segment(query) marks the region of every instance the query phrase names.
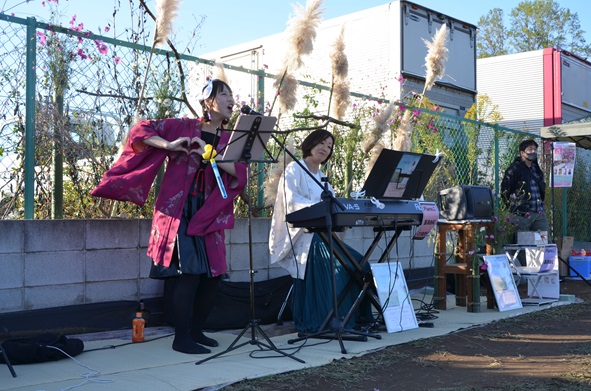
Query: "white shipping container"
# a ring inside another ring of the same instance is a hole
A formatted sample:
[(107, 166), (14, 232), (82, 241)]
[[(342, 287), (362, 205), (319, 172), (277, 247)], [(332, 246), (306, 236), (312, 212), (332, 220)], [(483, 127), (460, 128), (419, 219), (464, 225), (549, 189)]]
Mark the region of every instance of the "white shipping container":
[(477, 60), (478, 93), (487, 95), (492, 99), (492, 103), (498, 106), (503, 118), (499, 125), (538, 134), (542, 126), (549, 126), (575, 120), (590, 114), (591, 92), (591, 63), (568, 52), (553, 48), (547, 48), (534, 51), (486, 58)]
[[(428, 98), (446, 109), (447, 113), (463, 115), (475, 101), (476, 89), (476, 26), (408, 1), (399, 0), (369, 9), (324, 21), (319, 25), (313, 51), (310, 55), (303, 57), (304, 65), (297, 71), (296, 78), (329, 86), (331, 82), (331, 64), (329, 54), (342, 27), (345, 32), (345, 49), (349, 64), (350, 91), (395, 100), (414, 90), (422, 93), (426, 69), (424, 64), (427, 50), (424, 40), (431, 40), (437, 29), (446, 24), (449, 31), (449, 54), (444, 76), (427, 94)], [(208, 59), (219, 59), (224, 63), (256, 71), (264, 67), (268, 73), (278, 74), (282, 68), (286, 47), (287, 34), (281, 33), (199, 56)], [(258, 96), (258, 77), (231, 72), (232, 87), (246, 103)], [(265, 101), (271, 101), (275, 93), (271, 79), (265, 83)], [(206, 66), (199, 66), (195, 77), (203, 81), (211, 70)], [(396, 79), (401, 75), (408, 80), (403, 87)]]

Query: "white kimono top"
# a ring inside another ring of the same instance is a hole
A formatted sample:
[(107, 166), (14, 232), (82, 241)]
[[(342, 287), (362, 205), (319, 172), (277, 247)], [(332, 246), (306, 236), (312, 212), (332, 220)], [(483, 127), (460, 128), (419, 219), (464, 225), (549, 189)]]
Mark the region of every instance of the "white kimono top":
[[(319, 169), (315, 175), (308, 172), (295, 162), (291, 162), (287, 166), (279, 181), (269, 237), (270, 260), (271, 264), (277, 263), (288, 271), (293, 278), (304, 279), (309, 250), (313, 234), (304, 232), (304, 228), (289, 228), (284, 215), (320, 202), (323, 190), (309, 175), (315, 176), (318, 181), (325, 176)], [(299, 161), (306, 167), (303, 159)]]

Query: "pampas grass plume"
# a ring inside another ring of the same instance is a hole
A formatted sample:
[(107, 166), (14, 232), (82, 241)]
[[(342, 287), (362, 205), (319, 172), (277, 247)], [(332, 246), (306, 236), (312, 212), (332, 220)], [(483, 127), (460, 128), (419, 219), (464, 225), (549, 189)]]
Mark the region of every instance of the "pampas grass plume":
[(156, 12), (157, 16), (156, 25), (156, 32), (154, 42), (157, 45), (163, 45), (168, 39), (168, 37), (172, 31), (172, 24), (174, 19), (177, 15), (180, 4), (180, 0), (156, 0)]
[(377, 144), (384, 134), (390, 127), (389, 120), (392, 115), (394, 108), (394, 104), (392, 101), (387, 107), (374, 117), (374, 126), (368, 135), (368, 137), (365, 141), (364, 146), (364, 153), (367, 154)]
[(426, 79), (423, 94), (431, 89), (434, 84), (436, 79), (440, 79), (443, 77), (445, 70), (445, 61), (447, 60), (448, 50), (446, 46), (448, 38), (448, 33), (446, 24), (442, 24), (441, 28), (435, 33), (432, 41), (423, 40), (428, 48), (428, 52), (425, 58), (425, 65), (427, 70), (426, 75)]
[(393, 149), (401, 151), (410, 151), (411, 145), (411, 138), (412, 126), (411, 121), (412, 110), (408, 109), (404, 113), (398, 128), (396, 132), (396, 137), (393, 144)]
[(229, 83), (227, 76), (225, 72), (225, 69), (222, 62), (221, 63), (221, 59), (216, 59), (215, 62), (215, 69), (213, 79), (218, 79), (226, 83), (226, 84), (230, 84)]
[[(278, 157), (278, 162), (272, 165), (272, 167), (269, 171), (264, 184), (264, 190), (265, 206), (272, 206), (275, 201), (281, 176), (284, 171), (286, 165), (290, 163), (292, 159), (288, 154), (284, 153)], [(295, 150), (295, 144), (293, 136), (289, 136), (286, 143), (286, 149), (290, 150)]]
[(279, 97), (280, 110), (283, 112), (288, 111), (294, 109), (297, 102), (297, 88), (298, 84), (297, 80), (294, 75), (288, 72), (286, 67), (283, 72), (277, 75), (276, 79), (274, 83), (274, 88), (278, 91)]
[(288, 48), (286, 60), (286, 64), (292, 71), (301, 67), (303, 63), (301, 57), (313, 52), (313, 43), (316, 37), (316, 29), (320, 22), (323, 11), (321, 7), (323, 0), (309, 0), (305, 7), (300, 4), (293, 5), (294, 15), (288, 23)]
[(348, 81), (348, 59), (344, 51), (345, 47), (344, 38), (344, 28), (342, 28), (333, 46), (333, 50), (330, 55), (332, 64), (333, 83), (332, 90), (332, 98), (331, 110), (335, 118), (342, 119), (349, 105), (350, 99), (350, 91)]

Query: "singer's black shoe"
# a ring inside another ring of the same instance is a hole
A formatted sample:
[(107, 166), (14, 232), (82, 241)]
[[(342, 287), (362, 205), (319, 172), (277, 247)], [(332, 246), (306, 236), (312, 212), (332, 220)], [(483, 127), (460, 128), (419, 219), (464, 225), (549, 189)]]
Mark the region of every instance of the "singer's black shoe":
[(212, 351), (196, 343), (191, 339), (175, 337), (172, 346), (173, 350), (183, 353), (192, 354), (207, 354)]
[(214, 339), (208, 337), (204, 335), (202, 331), (195, 331), (191, 330), (191, 336), (194, 342), (195, 342), (202, 345), (210, 347), (215, 347), (219, 346), (219, 343)]

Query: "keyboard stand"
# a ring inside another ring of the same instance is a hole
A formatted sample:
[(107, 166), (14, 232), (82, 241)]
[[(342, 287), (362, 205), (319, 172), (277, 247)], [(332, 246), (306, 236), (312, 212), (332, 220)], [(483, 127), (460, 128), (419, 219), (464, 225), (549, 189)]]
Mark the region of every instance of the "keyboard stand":
[[(352, 306), (344, 318), (343, 322), (345, 325), (355, 313), (365, 296), (369, 294), (369, 299), (375, 308), (383, 315), (379, 299), (374, 287), (372, 275), (370, 271), (364, 272), (363, 267), (369, 260), (371, 255), (377, 247), (385, 232), (395, 230), (394, 236), (388, 241), (386, 248), (379, 258), (378, 262), (385, 262), (388, 255), (392, 249), (403, 230), (408, 229), (408, 227), (375, 227), (374, 230), (377, 234), (372, 243), (359, 262), (353, 257), (334, 230), (331, 234), (334, 246), (334, 255), (349, 274), (352, 277), (341, 293), (338, 299), (339, 306), (355, 283), (361, 288), (360, 292)], [(366, 342), (368, 337), (377, 339), (381, 339), (381, 335), (377, 334), (356, 332), (352, 335), (344, 335), (343, 339)], [(321, 335), (303, 333), (299, 333), (297, 339), (292, 339), (287, 342), (291, 344), (307, 338), (328, 338)], [(330, 322), (334, 315), (334, 308), (327, 315), (319, 330), (324, 330), (330, 327)], [(325, 231), (318, 231), (319, 237), (327, 244), (330, 240)]]

